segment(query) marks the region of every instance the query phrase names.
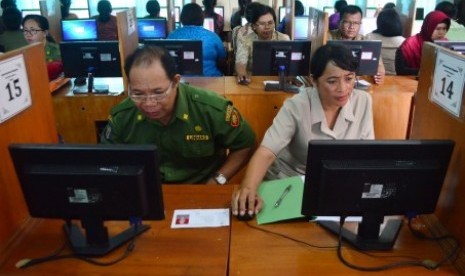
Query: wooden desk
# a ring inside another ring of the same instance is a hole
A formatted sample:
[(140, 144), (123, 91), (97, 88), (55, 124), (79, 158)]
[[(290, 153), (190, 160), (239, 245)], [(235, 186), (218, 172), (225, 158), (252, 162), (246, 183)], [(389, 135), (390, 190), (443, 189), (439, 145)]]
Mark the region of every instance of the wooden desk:
[[(301, 244), (282, 237), (250, 228), (246, 223), (233, 218), (232, 224), (229, 270), (229, 275), (291, 275), (295, 276), (304, 275), (355, 275), (368, 274), (347, 267), (338, 260), (336, 248), (320, 249)], [(337, 246), (337, 238), (315, 223), (299, 221), (262, 225), (261, 227), (314, 245), (327, 247)], [(436, 242), (418, 240), (409, 232), (408, 227), (404, 224), (393, 251), (375, 253), (384, 256), (397, 256), (406, 255), (424, 259), (439, 260), (443, 257), (441, 249)], [(430, 271), (420, 267), (403, 267), (385, 271), (380, 275), (458, 275), (458, 272), (449, 263), (435, 271)], [(401, 260), (406, 258), (373, 258), (357, 252), (344, 244), (343, 254), (348, 261), (359, 266), (376, 266)], [(249, 224), (256, 225), (255, 220)]]
[[(174, 209), (223, 208), (228, 208), (233, 188), (232, 185), (219, 186), (193, 185), (164, 185), (163, 189), (166, 217), (164, 221), (144, 222), (152, 225), (150, 229), (137, 238), (135, 251), (119, 264), (107, 267), (96, 266), (74, 259), (66, 259), (40, 264), (23, 270), (15, 268), (15, 263), (19, 260), (25, 258), (35, 258), (48, 255), (62, 244), (64, 237), (61, 226), (63, 222), (59, 220), (32, 219), (31, 225), (11, 251), (7, 255), (4, 264), (0, 263), (0, 275), (16, 275), (20, 274), (35, 275), (165, 275), (226, 275), (227, 273), (230, 232), (230, 227), (190, 229), (171, 229), (170, 225)], [(107, 224), (110, 230), (120, 230), (127, 226), (127, 222), (112, 222)], [(125, 248), (120, 248), (102, 260), (109, 260), (119, 256)]]

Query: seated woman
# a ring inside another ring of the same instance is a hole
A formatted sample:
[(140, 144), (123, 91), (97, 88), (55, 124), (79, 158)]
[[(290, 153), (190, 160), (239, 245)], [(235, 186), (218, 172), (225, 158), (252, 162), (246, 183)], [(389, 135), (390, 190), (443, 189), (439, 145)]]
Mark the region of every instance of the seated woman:
[(26, 41), (30, 44), (37, 42), (43, 43), (45, 50), (45, 58), (47, 65), (48, 74), (50, 81), (56, 78), (63, 72), (63, 68), (59, 46), (54, 39), (49, 33), (49, 24), (48, 19), (40, 15), (32, 14), (25, 17), (22, 22), (23, 33)]
[(5, 52), (9, 51), (28, 45), (28, 44), (22, 32), (21, 27), (22, 17), (21, 13), (17, 8), (13, 7), (7, 7), (3, 12), (2, 17), (6, 28), (4, 32), (0, 34), (0, 45), (4, 47)]
[(245, 11), (247, 6), (248, 5), (253, 1), (249, 0), (238, 0), (238, 4), (239, 8), (236, 12), (233, 13), (230, 20), (231, 30), (233, 30), (237, 27), (241, 26), (242, 24), (242, 17), (246, 16), (245, 15)]
[(239, 190), (233, 194), (231, 207), (233, 215), (252, 215), (257, 213), (261, 210), (263, 202), (257, 192), (259, 186), (263, 179), (275, 179), (306, 174), (307, 153), (309, 140), (318, 139), (334, 140), (339, 139), (374, 139), (374, 132), (372, 106), (372, 100), (370, 94), (354, 88), (358, 63), (349, 49), (342, 45), (333, 45), (327, 44), (316, 50), (311, 62), (311, 81), (313, 86), (286, 100), (264, 137), (259, 147), (250, 161)]
[(197, 3), (188, 3), (183, 8), (180, 17), (181, 22), (183, 26), (170, 33), (166, 39), (183, 39), (200, 40), (202, 41), (203, 63), (203, 76), (222, 76), (223, 74), (217, 65), (223, 63), (226, 56), (226, 52), (219, 36), (215, 33), (203, 28), (203, 24), (204, 18), (202, 9)]
[(403, 30), (399, 14), (395, 9), (391, 8), (389, 9), (384, 9), (378, 14), (377, 21), (377, 29), (371, 33), (367, 34), (366, 37), (367, 40), (381, 40), (382, 42), (381, 57), (384, 64), (386, 75), (396, 75), (395, 66), (395, 53), (398, 47), (402, 44), (405, 39), (402, 35)]
[(450, 26), (450, 19), (447, 15), (440, 11), (431, 11), (425, 18), (422, 25), (420, 33), (417, 34), (406, 39), (396, 51), (396, 58), (395, 65), (397, 75), (417, 75), (419, 71), (421, 60), (422, 47), (424, 42), (431, 42), (437, 40), (447, 40), (445, 36)]
[(251, 24), (254, 32), (249, 34), (242, 39), (244, 40), (237, 40), (237, 50), (235, 58), (235, 64), (236, 74), (239, 82), (245, 81), (250, 82), (249, 76), (251, 75), (253, 42), (257, 40), (289, 40), (289, 36), (281, 33), (275, 30), (276, 24), (276, 15), (274, 11), (271, 7), (262, 4), (258, 4), (252, 11), (251, 18)]
[(117, 21), (116, 17), (111, 14), (112, 10), (112, 6), (110, 1), (106, 0), (100, 0), (98, 3), (97, 8), (99, 15), (92, 17), (97, 20), (98, 40), (118, 40)]
[(204, 17), (209, 17), (213, 18), (214, 24), (214, 29), (215, 33), (219, 35), (221, 38), (222, 33), (224, 29), (224, 19), (221, 15), (216, 13), (214, 9), (217, 3), (217, 0), (202, 0), (205, 9), (203, 12)]

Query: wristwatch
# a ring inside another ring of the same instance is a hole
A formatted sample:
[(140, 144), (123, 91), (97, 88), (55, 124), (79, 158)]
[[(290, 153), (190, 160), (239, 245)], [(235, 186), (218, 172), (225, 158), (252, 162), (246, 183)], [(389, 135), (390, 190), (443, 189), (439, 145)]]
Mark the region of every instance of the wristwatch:
[(224, 175), (220, 173), (216, 173), (213, 178), (214, 178), (214, 179), (219, 185), (223, 185), (227, 183), (227, 177)]

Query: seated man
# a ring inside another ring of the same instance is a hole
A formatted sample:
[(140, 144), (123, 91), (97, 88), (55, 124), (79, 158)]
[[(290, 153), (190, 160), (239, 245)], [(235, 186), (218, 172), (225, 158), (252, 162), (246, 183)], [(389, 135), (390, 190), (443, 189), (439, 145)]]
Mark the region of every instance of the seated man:
[[(340, 16), (339, 28), (335, 30), (330, 31), (328, 35), (328, 40), (362, 40), (367, 39), (359, 33), (362, 22), (362, 10), (357, 6), (353, 5), (349, 5), (342, 9)], [(383, 84), (385, 75), (385, 70), (383, 62), (381, 57), (378, 64), (378, 70), (377, 74), (373, 76), (373, 79), (376, 84)]]
[(242, 168), (248, 161), (255, 147), (255, 135), (249, 124), (242, 118), (230, 101), (213, 92), (180, 83), (181, 76), (176, 73), (174, 61), (165, 49), (152, 46), (146, 46), (138, 49), (126, 59), (125, 72), (128, 77), (128, 91), (129, 97), (112, 109), (108, 124), (102, 134), (102, 142), (107, 143), (156, 144), (159, 150), (161, 176), (164, 183), (212, 183), (224, 184)]

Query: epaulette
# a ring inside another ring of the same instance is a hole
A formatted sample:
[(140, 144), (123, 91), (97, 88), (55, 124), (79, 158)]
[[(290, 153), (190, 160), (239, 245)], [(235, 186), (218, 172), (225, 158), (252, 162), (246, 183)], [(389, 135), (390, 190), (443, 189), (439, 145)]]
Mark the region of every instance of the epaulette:
[(212, 91), (206, 90), (200, 88), (194, 87), (190, 87), (187, 96), (191, 98), (192, 101), (197, 102), (214, 107), (220, 110), (224, 110), (226, 105), (230, 104), (230, 101)]

